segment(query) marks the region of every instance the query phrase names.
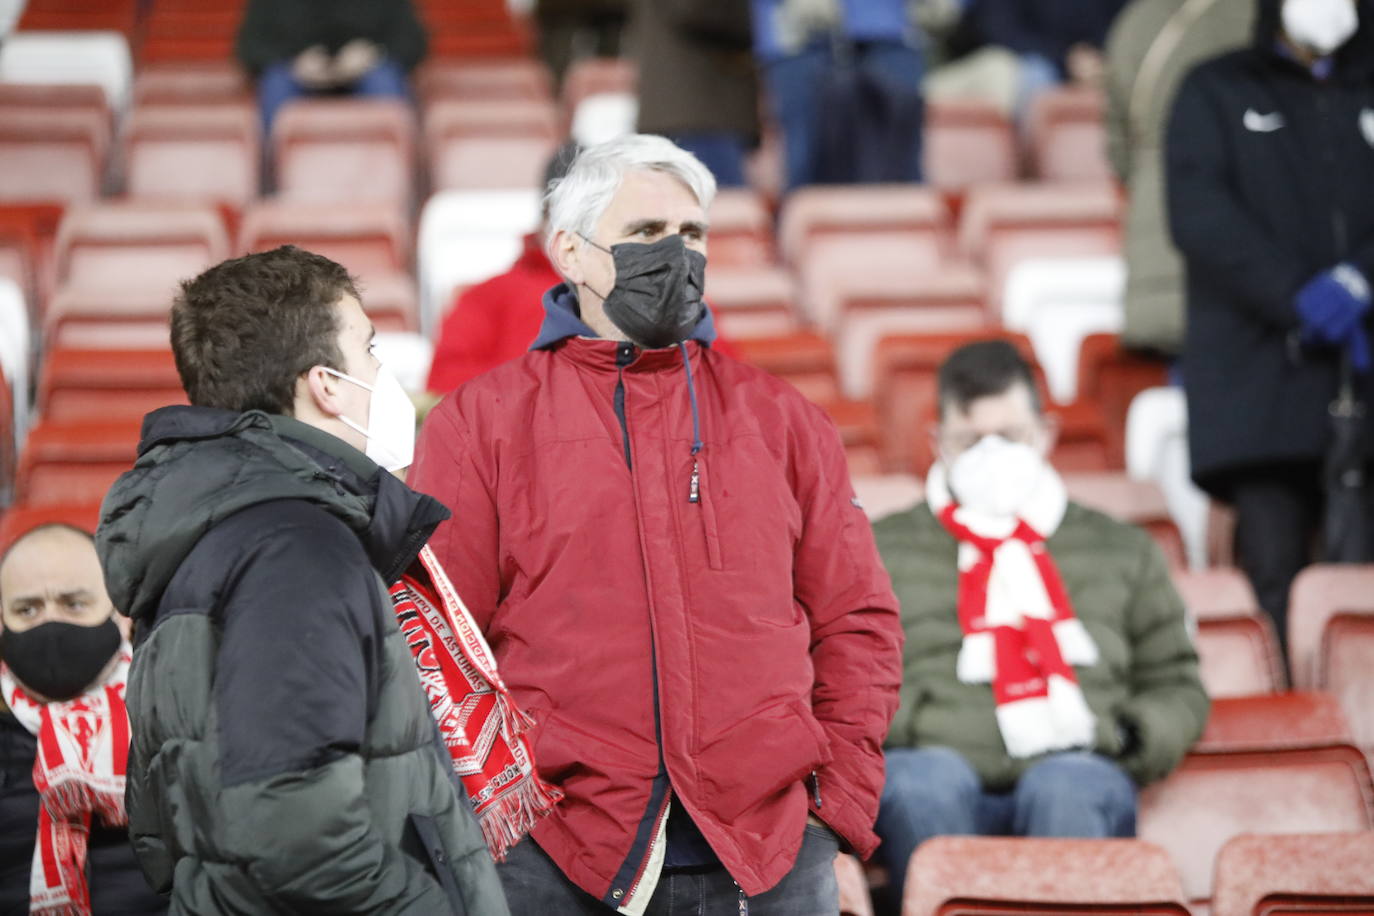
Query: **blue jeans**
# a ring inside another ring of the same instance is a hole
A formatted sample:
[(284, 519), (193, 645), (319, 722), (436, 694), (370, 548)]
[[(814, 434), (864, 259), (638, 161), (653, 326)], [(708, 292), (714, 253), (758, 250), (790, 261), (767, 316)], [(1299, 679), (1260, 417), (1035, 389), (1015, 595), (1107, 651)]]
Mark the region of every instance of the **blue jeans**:
[(997, 794), (983, 789), (979, 775), (960, 753), (945, 747), (886, 750), (886, 777), (875, 830), (883, 841), (877, 854), (890, 876), (890, 886), (900, 897), (912, 853), (923, 841), (939, 835), (981, 835), (1094, 838), (1131, 837), (1135, 835), (1137, 791), (1133, 782), (1113, 760), (1089, 752), (1066, 752), (1046, 756), (1026, 770), (1011, 791)]
[[(771, 107), (783, 133), (787, 190), (814, 182), (816, 173), (817, 137), (820, 128), (820, 111), (817, 102), (829, 68), (835, 64), (830, 44), (812, 45), (798, 53), (766, 63), (762, 71)], [(854, 46), (857, 66), (872, 78), (903, 92), (919, 95), (925, 57), (920, 50), (897, 42), (875, 42)], [(915, 150), (914, 174), (920, 175), (921, 144), (918, 139)]]
[[(608, 916), (616, 911), (571, 883), (554, 862), (528, 837), (513, 848), (497, 868), (512, 916)], [(825, 828), (808, 824), (795, 865), (777, 886), (762, 894), (747, 899), (748, 916), (838, 916), (838, 890), (833, 862), (838, 852), (837, 836)], [(664, 870), (645, 911), (645, 916), (672, 916), (676, 914), (699, 914), (703, 916), (736, 916), (740, 911), (740, 890), (723, 867), (706, 870)]]
[[(280, 107), (288, 101), (305, 96), (320, 94), (299, 84), (292, 74), (291, 61), (284, 61), (267, 66), (259, 76), (257, 87), (258, 100), (265, 135), (270, 133), (272, 123)], [(402, 67), (391, 60), (384, 60), (345, 90), (345, 94), (364, 96), (409, 98), (410, 94), (407, 77)]]
[(743, 135), (730, 131), (700, 131), (669, 136), (680, 147), (696, 156), (713, 174), (720, 188), (745, 186), (744, 172), (745, 146)]

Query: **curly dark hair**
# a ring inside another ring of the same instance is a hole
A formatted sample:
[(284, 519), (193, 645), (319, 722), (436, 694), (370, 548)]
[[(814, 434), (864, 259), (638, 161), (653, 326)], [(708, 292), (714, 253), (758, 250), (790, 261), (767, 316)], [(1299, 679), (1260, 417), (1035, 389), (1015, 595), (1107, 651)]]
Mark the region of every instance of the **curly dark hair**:
[(338, 345), (339, 317), (335, 305), (346, 295), (358, 298), (355, 281), (342, 266), (325, 257), (289, 245), (223, 262), (184, 282), (171, 310), (171, 342), (180, 379), (192, 404), (242, 412), (255, 409), (282, 415), (292, 414), (296, 379), (315, 365), (344, 370), (344, 359)]

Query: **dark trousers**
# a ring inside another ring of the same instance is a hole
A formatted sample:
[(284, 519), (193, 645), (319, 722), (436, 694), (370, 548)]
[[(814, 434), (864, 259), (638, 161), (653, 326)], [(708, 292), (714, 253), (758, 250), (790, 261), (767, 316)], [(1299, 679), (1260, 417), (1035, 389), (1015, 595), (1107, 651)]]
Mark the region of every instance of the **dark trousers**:
[[(833, 867), (839, 844), (835, 835), (826, 828), (808, 824), (796, 863), (778, 885), (762, 894), (747, 899), (741, 908), (741, 891), (724, 868), (679, 871), (664, 869), (644, 916), (735, 916), (745, 911), (751, 916), (838, 916), (838, 888)], [(496, 866), (513, 916), (607, 916), (615, 910), (575, 886), (533, 841), (527, 838), (510, 851), (505, 862)]]

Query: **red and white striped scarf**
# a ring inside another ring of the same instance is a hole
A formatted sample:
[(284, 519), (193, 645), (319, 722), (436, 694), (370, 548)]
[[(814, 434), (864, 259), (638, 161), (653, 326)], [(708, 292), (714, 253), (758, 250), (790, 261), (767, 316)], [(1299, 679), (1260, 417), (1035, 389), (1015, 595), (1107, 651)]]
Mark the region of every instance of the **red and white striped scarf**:
[(1009, 755), (1021, 759), (1056, 750), (1092, 746), (1095, 736), (1095, 719), (1082, 694), (1073, 667), (1097, 664), (1097, 646), (1075, 615), (1067, 591), (1045, 543), (1061, 522), (1068, 502), (1061, 478), (1048, 466), (1016, 518), (995, 518), (974, 514), (953, 501), (942, 465), (935, 465), (927, 480), (927, 497), (932, 511), (959, 544), (958, 614), (964, 637), (957, 664), (957, 678), (964, 683), (992, 683), (998, 726)]
[(108, 827), (128, 825), (124, 799), (130, 732), (124, 696), (131, 655), (130, 645), (121, 644), (116, 665), (108, 677), (79, 697), (66, 701), (41, 702), (28, 694), (5, 665), (0, 664), (0, 691), (17, 720), (37, 738), (38, 750), (33, 770), (34, 785), (40, 798), (39, 821), (30, 880), (30, 913), (48, 916), (87, 916), (92, 912), (86, 876), (86, 851), (93, 813)]
[(390, 588), (397, 621), (411, 648), (419, 677), (457, 774), (462, 780), (493, 856), (497, 861), (562, 799), (562, 792), (539, 779), (524, 734), (533, 721), (519, 709), (500, 676), (492, 652), (430, 547), (424, 546), (412, 568)]

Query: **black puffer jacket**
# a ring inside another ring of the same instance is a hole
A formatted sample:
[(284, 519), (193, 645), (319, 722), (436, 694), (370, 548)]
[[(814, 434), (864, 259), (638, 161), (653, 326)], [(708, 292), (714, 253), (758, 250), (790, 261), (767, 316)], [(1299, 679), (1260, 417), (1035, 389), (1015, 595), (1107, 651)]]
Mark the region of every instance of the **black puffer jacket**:
[[(1184, 359), (1193, 475), (1202, 486), (1225, 498), (1230, 474), (1245, 467), (1287, 461), (1316, 461), (1323, 455), (1329, 436), (1328, 408), (1338, 389), (1339, 351), (1299, 346), (1295, 294), (1309, 279), (1345, 260), (1354, 264), (1374, 283), (1374, 0), (1359, 0), (1360, 30), (1335, 56), (1335, 75), (1323, 82), (1277, 50), (1279, 0), (1261, 0), (1255, 46), (1205, 62), (1188, 75), (1178, 93), (1167, 136), (1167, 189), (1170, 229), (1187, 267), (1187, 327)], [(1374, 404), (1374, 377), (1364, 378), (1361, 387), (1366, 403)]]
[(134, 848), (152, 886), (170, 894), (174, 913), (460, 913), (501, 916), (508, 911), (488, 850), (442, 746), (384, 586), (409, 564), (446, 511), (436, 501), (415, 493), (340, 440), (290, 418), (175, 406), (148, 415), (135, 469), (121, 477), (106, 498), (96, 540), (112, 601), (135, 620), (137, 638), (127, 694), (132, 730), (127, 797)]
[[(38, 746), (35, 739), (10, 712), (0, 705), (0, 916), (26, 916), (29, 912), (30, 869), (33, 857), (40, 803), (31, 777)], [(87, 883), (91, 896), (93, 913), (103, 916), (153, 916), (167, 912), (167, 901), (152, 891), (147, 885), (136, 860), (125, 829), (102, 826), (97, 816), (90, 834), (87, 851)]]

